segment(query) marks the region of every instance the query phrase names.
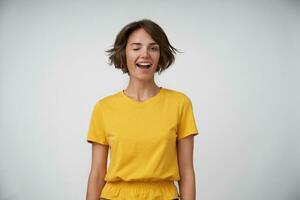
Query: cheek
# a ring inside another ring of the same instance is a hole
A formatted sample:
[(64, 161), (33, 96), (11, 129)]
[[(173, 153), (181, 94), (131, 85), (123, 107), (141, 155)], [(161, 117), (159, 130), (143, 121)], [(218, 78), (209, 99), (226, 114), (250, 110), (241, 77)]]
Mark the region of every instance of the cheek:
[(126, 59), (128, 64), (130, 64), (134, 62), (135, 62), (135, 56), (133, 54), (127, 53), (126, 54)]
[(159, 53), (155, 55), (154, 54), (154, 58), (157, 63), (158, 63), (160, 58), (160, 54)]

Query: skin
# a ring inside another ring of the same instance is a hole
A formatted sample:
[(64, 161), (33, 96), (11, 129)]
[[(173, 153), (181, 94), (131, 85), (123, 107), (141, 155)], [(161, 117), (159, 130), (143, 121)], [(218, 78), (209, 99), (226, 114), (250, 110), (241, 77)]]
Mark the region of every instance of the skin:
[[(124, 91), (126, 95), (138, 101), (143, 101), (155, 95), (159, 90), (159, 86), (155, 83), (154, 78), (155, 71), (158, 65), (160, 55), (159, 46), (150, 36), (144, 29), (137, 29), (129, 36), (125, 51), (126, 53), (126, 59), (127, 67), (129, 71), (130, 75), (129, 83), (127, 87)], [(141, 69), (137, 67), (135, 63), (145, 61), (152, 63), (151, 69)]]
[(196, 198), (196, 187), (195, 174), (193, 164), (193, 153), (194, 141), (194, 137), (195, 136), (191, 135), (189, 136), (184, 138), (177, 141), (177, 152), (179, 168), (179, 171), (181, 179), (182, 180), (178, 181), (180, 195), (181, 199), (186, 200), (195, 200)]
[[(125, 51), (126, 53), (126, 61), (129, 72), (129, 83), (127, 87), (124, 91), (125, 94), (135, 100), (141, 102), (156, 95), (160, 88), (157, 85), (154, 80), (155, 71), (158, 65), (160, 55), (159, 46), (143, 28), (136, 30), (129, 36)], [(188, 200), (195, 200), (195, 175), (193, 165), (193, 147), (194, 141), (193, 136), (189, 136), (178, 141), (177, 142), (177, 151), (181, 181), (178, 182), (181, 199)], [(108, 153), (108, 146), (100, 144), (94, 143), (92, 145), (92, 164), (89, 179), (86, 200), (98, 200), (101, 192), (105, 184), (104, 178), (106, 174), (106, 168)], [(136, 67), (136, 62), (147, 61), (152, 63), (150, 69), (144, 70)]]
[(106, 174), (107, 161), (108, 155), (108, 146), (106, 145), (96, 143), (92, 143), (92, 160), (89, 178), (88, 181), (87, 191), (86, 196), (86, 200), (99, 200), (99, 197), (102, 190), (106, 182), (105, 182), (104, 178)]

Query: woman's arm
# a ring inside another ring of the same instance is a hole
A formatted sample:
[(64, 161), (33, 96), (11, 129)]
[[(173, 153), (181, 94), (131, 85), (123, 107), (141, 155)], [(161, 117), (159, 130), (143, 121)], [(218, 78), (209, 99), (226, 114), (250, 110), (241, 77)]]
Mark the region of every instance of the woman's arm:
[(196, 187), (195, 174), (193, 164), (193, 156), (194, 136), (192, 135), (188, 136), (188, 137), (178, 140), (177, 147), (177, 151), (179, 166), (180, 175), (181, 179), (178, 182), (180, 193), (180, 199), (187, 200), (195, 200), (196, 198)]
[(107, 161), (108, 151), (108, 147), (109, 146), (96, 143), (92, 143), (92, 160), (91, 169), (88, 181), (87, 191), (86, 196), (86, 200), (99, 200), (102, 189), (104, 187), (105, 183), (104, 178), (106, 174)]

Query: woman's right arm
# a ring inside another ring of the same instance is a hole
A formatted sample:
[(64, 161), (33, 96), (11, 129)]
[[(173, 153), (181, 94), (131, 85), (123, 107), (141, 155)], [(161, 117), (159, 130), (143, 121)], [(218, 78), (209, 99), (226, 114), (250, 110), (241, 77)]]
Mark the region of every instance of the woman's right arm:
[(86, 196), (86, 200), (99, 200), (102, 189), (104, 187), (105, 183), (104, 176), (105, 178), (106, 173), (108, 150), (109, 147), (110, 146), (92, 142), (92, 157), (91, 170), (89, 176), (87, 190)]

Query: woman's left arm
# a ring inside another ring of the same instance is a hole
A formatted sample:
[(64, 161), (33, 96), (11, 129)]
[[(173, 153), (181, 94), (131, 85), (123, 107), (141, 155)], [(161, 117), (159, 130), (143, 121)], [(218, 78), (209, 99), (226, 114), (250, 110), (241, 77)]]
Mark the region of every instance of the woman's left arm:
[(191, 135), (177, 141), (177, 153), (178, 157), (179, 169), (181, 179), (178, 182), (180, 195), (180, 199), (185, 200), (195, 200), (196, 198), (196, 187), (195, 174), (193, 164), (193, 155), (194, 137), (195, 136)]

